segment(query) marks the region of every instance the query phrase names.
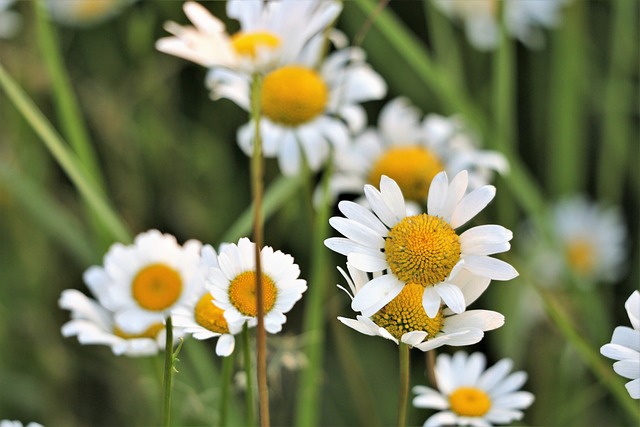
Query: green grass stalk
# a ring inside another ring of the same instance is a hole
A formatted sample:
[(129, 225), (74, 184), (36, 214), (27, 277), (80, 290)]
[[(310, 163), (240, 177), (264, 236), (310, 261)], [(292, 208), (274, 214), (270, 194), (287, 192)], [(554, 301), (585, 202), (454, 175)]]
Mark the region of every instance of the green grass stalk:
[(128, 244), (132, 239), (123, 222), (115, 211), (110, 205), (104, 194), (75, 153), (71, 152), (65, 143), (42, 113), (0, 64), (0, 85), (14, 105), (37, 134), (74, 185), (101, 222), (111, 234), (115, 240)]
[(171, 396), (174, 365), (173, 342), (173, 333), (172, 320), (171, 316), (168, 316), (165, 323), (166, 336), (165, 347), (164, 373), (163, 388), (163, 420), (162, 425), (166, 427), (170, 426), (171, 412)]
[(233, 351), (231, 355), (222, 358), (222, 375), (220, 383), (220, 400), (219, 421), (219, 425), (222, 427), (226, 427), (228, 420), (228, 412), (230, 397), (230, 392), (232, 379), (234, 368), (235, 353)]
[(407, 411), (409, 395), (410, 375), (410, 367), (409, 346), (406, 344), (401, 342), (399, 345), (399, 392), (398, 411), (397, 426), (402, 427), (406, 426)]
[(454, 32), (452, 30), (451, 21), (438, 11), (431, 0), (422, 0), (425, 15), (426, 27), (432, 47), (433, 55), (435, 60), (449, 76), (452, 82), (457, 88), (464, 88), (464, 67)]
[(300, 427), (313, 427), (319, 425), (319, 414), (321, 407), (319, 400), (322, 387), (321, 378), (324, 355), (325, 329), (325, 319), (324, 304), (328, 278), (327, 273), (330, 268), (328, 264), (328, 251), (324, 245), (324, 241), (329, 234), (329, 217), (330, 213), (329, 192), (329, 183), (332, 172), (331, 166), (327, 166), (321, 181), (322, 201), (315, 216), (313, 231), (311, 258), (312, 262), (309, 283), (309, 288), (305, 297), (305, 309), (303, 323), (304, 335), (309, 339), (306, 351), (308, 364), (302, 372), (298, 389), (297, 400), (296, 425)]
[(261, 117), (261, 78), (257, 73), (253, 79), (251, 90), (251, 114), (255, 129), (253, 145), (253, 153), (251, 162), (252, 187), (254, 210), (254, 230), (253, 235), (255, 243), (255, 262), (256, 284), (257, 317), (256, 336), (257, 377), (258, 385), (260, 427), (266, 427), (270, 426), (269, 413), (269, 406), (266, 357), (266, 332), (264, 322), (264, 295), (262, 275), (261, 250), (264, 242), (262, 206), (264, 187), (264, 161), (262, 153), (262, 145), (260, 129)]

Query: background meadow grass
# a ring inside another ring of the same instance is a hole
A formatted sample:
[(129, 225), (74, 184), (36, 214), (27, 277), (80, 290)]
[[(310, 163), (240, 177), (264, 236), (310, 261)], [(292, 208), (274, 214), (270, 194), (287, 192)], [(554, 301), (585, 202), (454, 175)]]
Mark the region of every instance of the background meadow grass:
[[(513, 42), (496, 53), (480, 53), (470, 47), (460, 29), (423, 1), (393, 1), (374, 23), (362, 44), (372, 65), (388, 82), (388, 99), (405, 95), (426, 113), (461, 114), (483, 134), (485, 146), (504, 151), (511, 160), (512, 174), (496, 181), (497, 197), (480, 221), (497, 221), (516, 232), (508, 259), (523, 275), (512, 282), (492, 284), (477, 306), (505, 313), (507, 324), (467, 351), (484, 350), (492, 363), (507, 356), (530, 375), (524, 388), (534, 393), (537, 401), (525, 413), (523, 425), (594, 426), (635, 425), (640, 408), (630, 397), (625, 409), (606, 382), (627, 392), (598, 348), (609, 341), (615, 325), (629, 325), (624, 302), (640, 282), (638, 247), (640, 190), (638, 128), (638, 1), (575, 1), (564, 7), (560, 28), (546, 32), (546, 48), (533, 51)], [(14, 8), (23, 15), (24, 24), (17, 37), (0, 43), (0, 62), (68, 143), (84, 131), (98, 159), (96, 170), (86, 160), (82, 170), (96, 178), (94, 188), (101, 188), (131, 234), (154, 228), (174, 234), (181, 243), (192, 237), (214, 245), (249, 234), (247, 226), (236, 221), (250, 205), (249, 162), (236, 145), (235, 132), (248, 115), (228, 100), (211, 101), (203, 85), (206, 69), (153, 50), (155, 40), (164, 35), (161, 24), (168, 19), (186, 23), (179, 1), (140, 1), (108, 21), (87, 28), (53, 27), (71, 88), (77, 100), (79, 115), (57, 95), (55, 69), (55, 41), (37, 21), (33, 1), (20, 1)], [(113, 356), (107, 347), (83, 346), (59, 333), (69, 314), (57, 307), (60, 291), (72, 287), (87, 293), (81, 274), (89, 265), (99, 263), (115, 234), (92, 213), (72, 182), (4, 91), (0, 95), (0, 418), (36, 421), (49, 426), (148, 425), (159, 424), (162, 357), (138, 359)], [(543, 207), (563, 195), (587, 193), (607, 205), (621, 205), (629, 229), (627, 270), (618, 283), (584, 289), (574, 284), (545, 293), (549, 315), (536, 290), (537, 272), (528, 270), (521, 250), (529, 243), (518, 236), (524, 222), (539, 221)], [(335, 321), (337, 315), (351, 316), (347, 297), (332, 284), (343, 283), (334, 266), (344, 264), (344, 258), (329, 253), (324, 360), (319, 404), (321, 425), (393, 425), (396, 416), (397, 348), (388, 341), (360, 335)], [(266, 174), (273, 214), (266, 220), (265, 243), (294, 255), (305, 279), (309, 278), (314, 213), (309, 202), (317, 177), (283, 180), (274, 161), (268, 159)], [(211, 425), (217, 418), (221, 364), (210, 341), (187, 340), (180, 355), (173, 396), (175, 425)], [(273, 367), (271, 407), (273, 425), (291, 425), (294, 419), (300, 372)], [(282, 336), (268, 338), (270, 348), (302, 350), (312, 337), (301, 335), (305, 297), (289, 315)], [(354, 40), (376, 5), (366, 0), (347, 1), (337, 26)], [(413, 351), (411, 385), (426, 384), (424, 353)], [(231, 424), (243, 424), (241, 392), (236, 387), (229, 415)], [(408, 423), (420, 425), (430, 413), (409, 408)], [(369, 123), (375, 125), (382, 101), (368, 103)], [(216, 16), (224, 16), (224, 2), (207, 2), (207, 6)]]

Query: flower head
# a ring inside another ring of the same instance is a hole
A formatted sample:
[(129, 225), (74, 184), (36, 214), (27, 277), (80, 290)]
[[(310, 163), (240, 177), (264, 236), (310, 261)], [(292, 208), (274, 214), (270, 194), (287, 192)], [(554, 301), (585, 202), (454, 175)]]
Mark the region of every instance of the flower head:
[(513, 362), (509, 359), (504, 359), (485, 370), (486, 360), (484, 354), (476, 352), (470, 355), (460, 351), (451, 356), (442, 353), (437, 357), (435, 372), (439, 391), (423, 386), (416, 386), (413, 390), (417, 395), (412, 402), (415, 407), (441, 410), (428, 418), (423, 425), (427, 426), (460, 425), (482, 426), (503, 425), (522, 418), (522, 410), (530, 406), (534, 400), (534, 396), (527, 391), (517, 391), (527, 379), (527, 373), (520, 371), (509, 374)]
[[(509, 35), (516, 38), (530, 47), (541, 47), (544, 43), (544, 36), (540, 27), (554, 27), (558, 25), (560, 19), (558, 15), (559, 10), (567, 0), (503, 0), (503, 5), (507, 31)], [(450, 17), (463, 21), (467, 37), (472, 45), (479, 50), (490, 50), (497, 47), (499, 39), (499, 2), (495, 0), (434, 0), (434, 4)]]
[[(358, 315), (355, 319), (337, 317), (342, 323), (366, 335), (383, 337), (397, 343), (402, 342), (425, 352), (444, 345), (459, 346), (475, 344), (481, 340), (485, 331), (496, 329), (504, 324), (504, 318), (500, 313), (484, 310), (469, 310), (457, 315), (447, 308), (440, 308), (435, 316), (427, 317), (422, 304), (425, 288), (417, 284), (411, 283), (403, 288), (399, 295), (371, 316)], [(339, 268), (340, 272), (347, 281), (350, 291), (342, 288), (353, 299), (370, 280), (369, 274), (359, 270), (347, 263), (348, 274)], [(472, 275), (461, 274), (468, 276), (462, 288), (465, 299), (470, 303), (480, 295), (488, 283), (482, 287), (475, 286)]]
[[(224, 316), (230, 328), (241, 326), (247, 321), (250, 327), (257, 324), (257, 312), (255, 258), (255, 244), (246, 238), (241, 238), (237, 244), (230, 244), (222, 248), (218, 257), (219, 268), (210, 268), (207, 277), (210, 291), (218, 307), (224, 311)], [(302, 296), (302, 294), (307, 288), (305, 280), (299, 279), (300, 270), (291, 256), (267, 246), (261, 249), (263, 297), (265, 329), (271, 333), (278, 333), (286, 321), (285, 315)]]
[(640, 399), (640, 291), (635, 290), (627, 300), (625, 305), (632, 327), (620, 326), (616, 327), (612, 336), (611, 343), (603, 345), (600, 350), (601, 354), (611, 359), (618, 360), (613, 365), (614, 371), (623, 377), (633, 380), (625, 384), (626, 388), (633, 399)]
[(133, 245), (126, 246), (118, 243), (113, 244), (104, 258), (104, 267), (94, 266), (85, 271), (84, 278), (87, 285), (98, 298), (101, 304), (113, 313), (117, 325), (129, 334), (139, 334), (153, 325), (160, 324), (176, 308), (185, 304), (193, 291), (199, 287), (204, 280), (204, 271), (200, 259), (201, 243), (196, 241), (188, 241), (184, 246), (180, 246), (174, 237), (152, 229), (137, 236)]
[(278, 66), (291, 63), (305, 45), (314, 37), (322, 33), (335, 19), (341, 11), (341, 4), (335, 0), (323, 1), (316, 0), (308, 1), (288, 0), (274, 1), (252, 0), (231, 0), (227, 2), (228, 17), (239, 20), (241, 30), (229, 36), (222, 21), (209, 13), (202, 5), (194, 2), (186, 2), (184, 6), (185, 13), (195, 27), (184, 27), (172, 22), (167, 23), (165, 28), (175, 36), (159, 39), (156, 45), (157, 50), (195, 62), (206, 67), (223, 67), (249, 74), (268, 71)]
[(337, 194), (347, 192), (361, 195), (364, 184), (378, 185), (383, 174), (389, 177), (399, 185), (408, 204), (417, 204), (410, 209), (416, 211), (420, 210), (426, 200), (430, 184), (434, 177), (443, 170), (452, 175), (464, 170), (468, 170), (470, 190), (488, 183), (494, 171), (503, 172), (508, 171), (508, 164), (504, 156), (497, 152), (477, 149), (475, 139), (467, 132), (459, 119), (455, 117), (447, 118), (433, 114), (429, 115), (420, 123), (420, 112), (405, 98), (396, 98), (385, 106), (381, 111), (377, 129), (369, 129), (358, 136), (353, 143), (339, 148), (334, 157), (336, 168), (330, 184), (332, 192)]
[(422, 305), (427, 315), (432, 318), (437, 315), (443, 301), (454, 313), (462, 313), (466, 306), (460, 283), (470, 275), (480, 288), (485, 288), (490, 280), (510, 280), (518, 275), (510, 264), (488, 256), (509, 250), (512, 232), (496, 224), (474, 227), (460, 234), (456, 230), (480, 212), (495, 196), (495, 187), (483, 186), (465, 195), (468, 183), (467, 173), (463, 170), (450, 183), (445, 172), (439, 173), (431, 183), (427, 204), (428, 212), (417, 215), (408, 215), (402, 192), (395, 181), (385, 176), (381, 178), (379, 191), (369, 184), (364, 189), (371, 211), (353, 202), (343, 201), (337, 205), (346, 218), (332, 217), (329, 223), (346, 237), (326, 239), (325, 243), (330, 249), (347, 256), (348, 261), (357, 269), (367, 272), (385, 272), (365, 284), (354, 297), (351, 308), (367, 317), (372, 316), (399, 295), (408, 284), (423, 286)]
[[(23, 423), (21, 421), (13, 420), (0, 420), (0, 427), (23, 427)], [(33, 422), (29, 422), (25, 427), (43, 427), (41, 424)]]
[[(195, 338), (201, 340), (219, 337), (216, 347), (216, 353), (220, 356), (228, 356), (233, 352), (235, 345), (234, 335), (240, 332), (242, 325), (229, 324), (224, 317), (224, 310), (217, 306), (213, 297), (203, 282), (200, 282), (198, 288), (193, 291), (183, 307), (175, 308), (172, 313), (173, 325), (184, 330), (184, 334), (190, 334)], [(204, 245), (202, 249), (202, 261), (207, 269), (219, 267), (216, 252), (210, 245)]]
[(21, 15), (16, 12), (9, 9), (16, 0), (0, 0), (0, 39), (7, 39), (13, 37), (18, 31), (22, 23), (22, 19)]
[(136, 0), (46, 0), (45, 3), (53, 19), (63, 24), (79, 26), (91, 25), (102, 21), (116, 14), (122, 9)]
[[(349, 132), (359, 131), (366, 123), (366, 115), (359, 103), (383, 97), (386, 92), (386, 85), (380, 76), (372, 70), (365, 60), (365, 53), (359, 48), (342, 49), (332, 53), (318, 66), (314, 47), (310, 46), (298, 57), (296, 62), (276, 69), (265, 75), (261, 87), (261, 114), (260, 131), (265, 157), (277, 157), (281, 171), (286, 175), (296, 175), (300, 170), (304, 159), (312, 170), (317, 171), (329, 157), (332, 147), (346, 146), (349, 140)], [(226, 70), (216, 69), (209, 73), (208, 83), (212, 90), (213, 97), (227, 97), (249, 111), (251, 80), (246, 76)], [(255, 122), (251, 121), (238, 130), (238, 144), (248, 156), (253, 152), (253, 141), (255, 133)]]

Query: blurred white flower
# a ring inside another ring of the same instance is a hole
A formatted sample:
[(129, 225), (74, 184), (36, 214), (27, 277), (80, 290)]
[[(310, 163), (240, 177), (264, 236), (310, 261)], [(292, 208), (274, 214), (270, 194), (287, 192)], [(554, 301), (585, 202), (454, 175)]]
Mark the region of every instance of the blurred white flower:
[[(19, 421), (15, 420), (0, 420), (0, 427), (23, 427), (23, 423)], [(41, 424), (34, 422), (30, 422), (24, 427), (43, 427)]]
[(9, 9), (15, 2), (15, 0), (0, 0), (0, 39), (7, 39), (13, 37), (19, 29), (22, 23), (22, 18), (20, 14), (14, 11)]
[(138, 0), (46, 0), (45, 4), (53, 20), (60, 23), (75, 26), (89, 26), (103, 21), (117, 14), (124, 8)]
[(603, 345), (600, 350), (601, 354), (611, 359), (618, 360), (613, 365), (614, 371), (623, 377), (632, 380), (625, 385), (632, 399), (640, 399), (640, 291), (635, 290), (627, 300), (625, 305), (632, 327), (620, 326), (616, 327), (612, 336), (611, 343)]
[(460, 351), (451, 356), (444, 354), (438, 355), (435, 368), (436, 379), (439, 391), (425, 386), (417, 386), (412, 389), (417, 395), (412, 402), (415, 407), (433, 409), (441, 411), (428, 418), (424, 424), (425, 427), (458, 425), (463, 426), (481, 426), (504, 425), (523, 418), (522, 410), (533, 404), (534, 396), (529, 392), (519, 390), (527, 379), (527, 374), (522, 371), (511, 373), (512, 363), (511, 359), (503, 359), (485, 370), (486, 358), (482, 353), (477, 352), (470, 355)]
[(451, 18), (463, 21), (467, 37), (472, 45), (480, 50), (490, 50), (497, 47), (499, 39), (499, 22), (498, 13), (500, 4), (503, 4), (506, 27), (509, 35), (516, 38), (528, 46), (534, 48), (538, 48), (544, 46), (544, 35), (541, 27), (554, 28), (560, 23), (559, 10), (569, 0), (503, 0), (499, 2), (495, 0), (433, 0), (435, 5)]

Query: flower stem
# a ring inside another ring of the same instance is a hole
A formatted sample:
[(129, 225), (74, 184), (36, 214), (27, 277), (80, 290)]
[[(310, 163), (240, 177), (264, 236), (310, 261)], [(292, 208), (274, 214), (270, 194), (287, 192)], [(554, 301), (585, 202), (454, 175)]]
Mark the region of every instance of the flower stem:
[(399, 384), (400, 382), (399, 391), (399, 396), (398, 419), (397, 426), (402, 427), (406, 426), (406, 417), (409, 393), (409, 375), (410, 369), (409, 346), (404, 343), (399, 343)]
[(243, 326), (242, 336), (243, 334), (243, 359), (246, 378), (246, 394), (245, 392), (246, 403), (247, 425), (250, 426), (255, 426), (254, 394), (253, 391), (253, 379), (251, 355), (250, 338), (247, 324), (245, 323)]
[(261, 77), (256, 74), (253, 79), (251, 95), (251, 113), (255, 128), (253, 154), (251, 163), (252, 181), (252, 189), (254, 205), (254, 231), (253, 236), (255, 243), (255, 261), (256, 283), (257, 314), (256, 347), (260, 426), (269, 427), (269, 407), (266, 365), (266, 332), (264, 322), (264, 314), (262, 269), (260, 253), (263, 246), (263, 227), (262, 204), (264, 181), (263, 170), (262, 144), (260, 131), (261, 107), (260, 103), (261, 83)]
[(235, 352), (233, 352), (228, 356), (222, 358), (222, 374), (221, 381), (220, 400), (219, 421), (219, 425), (222, 427), (226, 426), (228, 413), (230, 384), (231, 385), (235, 356)]
[(163, 396), (163, 426), (170, 426), (171, 397), (172, 381), (174, 366), (173, 341), (173, 335), (172, 320), (171, 316), (167, 316), (166, 323), (165, 357), (164, 372), (164, 382), (163, 387), (164, 391)]
[(436, 354), (435, 349), (427, 352), (426, 357), (427, 355), (427, 374), (429, 382), (433, 389), (438, 389), (437, 377), (435, 371)]

